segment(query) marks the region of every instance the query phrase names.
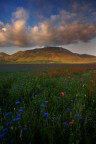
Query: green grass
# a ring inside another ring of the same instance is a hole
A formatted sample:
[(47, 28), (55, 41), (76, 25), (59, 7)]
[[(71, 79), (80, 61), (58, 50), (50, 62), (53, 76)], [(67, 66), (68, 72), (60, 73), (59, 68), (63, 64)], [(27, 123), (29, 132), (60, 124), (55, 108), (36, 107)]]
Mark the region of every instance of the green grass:
[[(38, 69), (31, 71), (15, 71), (13, 72), (9, 71), (4, 72), (0, 72), (0, 144), (12, 144), (10, 143), (19, 144), (38, 144), (69, 144), (95, 144), (96, 140), (96, 79), (94, 75), (96, 74), (96, 70), (86, 70), (72, 69), (51, 68), (47, 69)], [(61, 92), (64, 92), (64, 96), (62, 96)], [(70, 75), (70, 78), (67, 77)], [(18, 102), (18, 104), (15, 103)]]

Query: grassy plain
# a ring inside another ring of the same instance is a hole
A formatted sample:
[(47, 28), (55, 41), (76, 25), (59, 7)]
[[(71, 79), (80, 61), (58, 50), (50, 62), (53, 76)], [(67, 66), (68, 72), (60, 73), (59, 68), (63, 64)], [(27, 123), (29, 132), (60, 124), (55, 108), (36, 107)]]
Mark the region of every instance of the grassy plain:
[(0, 144), (32, 144), (91, 144), (96, 144), (96, 69), (74, 67), (74, 68), (40, 68), (32, 70), (10, 71), (5, 71), (0, 72)]

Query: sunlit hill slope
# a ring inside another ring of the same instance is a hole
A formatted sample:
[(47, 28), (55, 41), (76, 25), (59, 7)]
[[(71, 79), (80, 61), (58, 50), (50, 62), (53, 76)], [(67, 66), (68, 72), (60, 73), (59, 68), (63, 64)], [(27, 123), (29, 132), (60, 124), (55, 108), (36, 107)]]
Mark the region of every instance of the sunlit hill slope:
[(81, 54), (73, 53), (72, 52), (61, 47), (47, 47), (43, 48), (38, 48), (36, 49), (23, 51), (19, 51), (11, 55), (9, 55), (5, 53), (0, 53), (0, 61), (1, 65), (3, 63), (96, 63), (96, 56), (89, 55), (85, 54)]

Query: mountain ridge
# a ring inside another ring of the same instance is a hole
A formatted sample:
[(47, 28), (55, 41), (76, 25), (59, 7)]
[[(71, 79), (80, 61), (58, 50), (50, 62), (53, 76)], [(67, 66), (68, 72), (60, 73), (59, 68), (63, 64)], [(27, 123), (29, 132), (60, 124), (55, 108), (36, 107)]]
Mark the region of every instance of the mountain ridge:
[(31, 50), (19, 51), (13, 54), (9, 55), (5, 53), (0, 52), (0, 63), (96, 63), (96, 56), (91, 55), (87, 54), (82, 54), (74, 53), (68, 50), (61, 47), (45, 47), (43, 48), (38, 48)]

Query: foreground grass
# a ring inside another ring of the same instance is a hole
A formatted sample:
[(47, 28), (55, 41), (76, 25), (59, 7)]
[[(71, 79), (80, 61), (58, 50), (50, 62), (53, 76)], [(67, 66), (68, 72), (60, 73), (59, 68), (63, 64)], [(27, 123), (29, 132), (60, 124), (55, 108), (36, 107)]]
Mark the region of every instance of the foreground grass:
[(59, 144), (57, 143), (64, 144), (95, 144), (96, 140), (96, 70), (77, 69), (79, 68), (71, 69), (60, 69), (62, 68), (55, 69), (49, 68), (51, 69), (42, 69), (32, 71), (6, 72), (0, 72), (0, 144), (9, 144), (13, 143), (16, 144), (29, 144), (34, 143), (32, 144), (38, 143), (45, 144)]

